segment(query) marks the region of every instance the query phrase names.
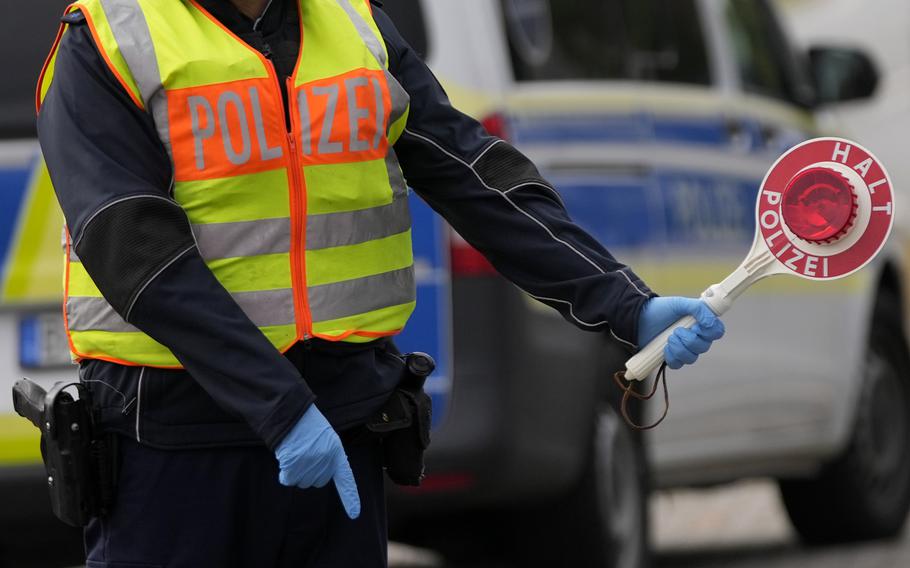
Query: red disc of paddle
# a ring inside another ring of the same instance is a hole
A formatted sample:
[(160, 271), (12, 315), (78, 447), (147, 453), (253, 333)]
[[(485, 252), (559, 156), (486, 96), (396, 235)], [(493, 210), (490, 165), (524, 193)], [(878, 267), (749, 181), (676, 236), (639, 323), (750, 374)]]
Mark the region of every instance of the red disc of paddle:
[(844, 277), (858, 270), (874, 258), (886, 241), (893, 225), (894, 211), (893, 189), (885, 168), (871, 152), (851, 141), (835, 138), (820, 138), (807, 141), (791, 149), (778, 159), (766, 176), (759, 191), (756, 220), (761, 237), (770, 251), (786, 269), (804, 278), (823, 280)]

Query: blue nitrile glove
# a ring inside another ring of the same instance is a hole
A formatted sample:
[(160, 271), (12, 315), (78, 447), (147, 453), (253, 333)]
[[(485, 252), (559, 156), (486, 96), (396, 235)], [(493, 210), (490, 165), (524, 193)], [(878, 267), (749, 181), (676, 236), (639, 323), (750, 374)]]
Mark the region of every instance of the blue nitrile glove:
[(282, 485), (304, 488), (315, 487), (320, 488), (325, 486), (330, 480), (334, 480), (335, 486), (347, 515), (353, 520), (360, 516), (361, 507), (357, 486), (340, 438), (316, 406), (312, 404), (277, 447), (276, 454), (280, 468), (279, 480)]
[(669, 339), (664, 351), (664, 357), (668, 367), (675, 370), (686, 364), (693, 364), (700, 354), (707, 352), (713, 342), (724, 335), (725, 328), (723, 323), (702, 300), (682, 297), (657, 297), (649, 300), (642, 309), (639, 320), (638, 342), (640, 347), (644, 346), (668, 327), (686, 315), (694, 316), (697, 323), (691, 328), (677, 327)]

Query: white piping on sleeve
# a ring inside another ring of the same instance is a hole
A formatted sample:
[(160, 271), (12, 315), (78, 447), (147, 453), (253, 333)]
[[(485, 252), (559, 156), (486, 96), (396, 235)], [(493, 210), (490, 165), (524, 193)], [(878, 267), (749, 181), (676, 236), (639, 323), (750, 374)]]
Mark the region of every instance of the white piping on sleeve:
[(405, 133), (424, 141), (432, 145), (457, 162), (470, 169), (484, 187), (500, 195), (514, 208), (545, 230), (552, 239), (564, 245), (597, 270), (600, 274), (607, 274), (605, 270), (592, 260), (579, 251), (569, 243), (555, 236), (551, 230), (540, 221), (525, 211), (513, 201), (502, 191), (488, 185), (476, 170), (471, 165), (450, 152), (431, 139), (416, 133), (406, 128)]
[(136, 442), (141, 443), (140, 430), (141, 401), (142, 384), (146, 367), (141, 367), (138, 383), (137, 394), (137, 401), (135, 425)]
[(135, 199), (147, 198), (158, 199), (165, 201), (173, 205), (180, 206), (175, 201), (161, 196), (149, 194), (138, 194), (122, 197), (105, 204), (92, 213), (88, 219), (82, 224), (78, 238), (72, 245), (73, 249), (77, 247), (91, 222), (102, 212), (116, 204)]
[(563, 303), (569, 305), (569, 313), (572, 318), (581, 325), (588, 327), (594, 328), (606, 325), (608, 326), (608, 330), (614, 338), (624, 344), (636, 349), (637, 345), (621, 338), (615, 334), (609, 326), (609, 322), (605, 320), (597, 323), (591, 323), (581, 320), (574, 312), (574, 307), (569, 301), (545, 297), (535, 295), (528, 293), (529, 296), (539, 301), (547, 301)]
[(482, 157), (491, 149), (502, 141), (501, 139), (496, 139), (485, 148), (469, 165), (473, 169)]
[[(514, 190), (524, 187), (537, 185), (546, 189), (552, 193), (563, 207), (566, 207), (562, 199), (562, 198), (556, 190), (544, 183), (537, 181), (532, 181), (519, 184), (499, 193), (507, 194)], [(500, 139), (496, 139), (491, 143), (469, 164), (467, 164), (476, 175), (476, 164), (495, 146), (504, 141)], [(500, 191), (488, 186), (481, 178), (481, 182), (489, 189), (493, 189), (495, 191)], [(480, 178), (479, 174), (477, 177)]]
[(197, 247), (195, 243), (176, 255), (148, 279), (140, 288), (136, 293), (126, 311), (124, 316), (124, 320), (128, 321), (132, 310), (135, 304), (141, 295), (152, 281), (153, 281), (171, 265), (187, 253)]
[[(524, 210), (508, 196), (507, 192), (518, 188), (525, 184), (511, 188), (507, 191), (502, 191), (487, 184), (475, 168), (477, 161), (491, 148), (502, 141), (498, 139), (492, 143), (471, 163), (465, 161), (443, 147), (438, 143), (430, 138), (405, 128), (405, 133), (431, 145), (455, 161), (467, 167), (484, 187), (500, 195), (516, 210), (530, 219), (539, 226), (554, 240), (567, 247), (602, 274), (608, 274), (604, 269), (569, 243), (559, 238), (542, 222)], [(549, 299), (552, 301), (566, 303), (569, 307), (570, 315), (582, 325), (594, 327), (606, 324), (609, 328), (609, 322), (605, 321), (597, 324), (592, 324), (584, 322), (575, 316), (573, 304), (566, 300)], [(636, 292), (643, 296), (648, 297), (631, 279), (623, 270), (611, 271), (621, 273)], [(620, 338), (610, 329), (611, 336), (623, 343), (636, 348), (635, 344)], [(540, 299), (529, 292), (525, 290), (531, 296)]]
[(636, 351), (638, 349), (638, 345), (628, 341), (621, 338), (617, 335), (615, 333), (612, 329), (608, 327), (608, 330), (611, 336), (618, 341), (629, 346)]
[(632, 287), (634, 287), (639, 294), (649, 298), (649, 295), (641, 290), (634, 282), (630, 277), (625, 271), (625, 267), (616, 271), (623, 275)]
[(521, 189), (525, 187), (536, 186), (541, 187), (547, 190), (553, 194), (561, 205), (565, 208), (565, 204), (562, 199), (562, 198), (556, 190), (548, 185), (539, 181), (531, 181), (529, 182), (525, 182), (512, 187), (504, 191), (503, 194), (508, 194), (513, 191)]

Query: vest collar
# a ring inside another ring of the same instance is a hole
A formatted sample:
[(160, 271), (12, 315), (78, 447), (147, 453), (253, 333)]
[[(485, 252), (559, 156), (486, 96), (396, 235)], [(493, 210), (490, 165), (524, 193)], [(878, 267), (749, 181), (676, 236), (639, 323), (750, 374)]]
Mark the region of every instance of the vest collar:
[(250, 19), (237, 9), (230, 0), (197, 0), (200, 5), (222, 24), (235, 34), (241, 36), (257, 31), (264, 35), (269, 35), (279, 31), (286, 20), (289, 0), (271, 0), (261, 17), (257, 20)]

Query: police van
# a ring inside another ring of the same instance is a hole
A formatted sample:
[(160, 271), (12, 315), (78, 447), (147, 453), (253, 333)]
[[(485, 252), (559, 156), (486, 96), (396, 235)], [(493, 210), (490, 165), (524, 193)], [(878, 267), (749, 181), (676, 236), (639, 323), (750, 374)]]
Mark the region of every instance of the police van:
[[(469, 554), (487, 541), (507, 558), (527, 565), (644, 566), (648, 556), (648, 494), (655, 489), (716, 484), (757, 476), (780, 479), (783, 500), (799, 534), (813, 543), (892, 535), (902, 525), (910, 500), (910, 370), (904, 326), (905, 271), (900, 233), (877, 262), (848, 280), (816, 285), (782, 277), (753, 287), (725, 318), (729, 335), (694, 367), (670, 373), (671, 413), (666, 422), (647, 436), (635, 433), (620, 419), (612, 376), (629, 355), (603, 335), (581, 332), (510, 284), (416, 197), (412, 201), (419, 307), (398, 342), (401, 349), (429, 351), (439, 366), (428, 387), (434, 401), (434, 435), (422, 489), (392, 492), (393, 536)], [(455, 105), (530, 156), (560, 191), (573, 217), (661, 294), (696, 295), (734, 269), (752, 243), (756, 190), (767, 169), (784, 150), (821, 132), (815, 116), (834, 102), (871, 97), (878, 79), (874, 64), (861, 53), (847, 48), (793, 49), (767, 0), (385, 0), (385, 8), (438, 75)], [(65, 1), (24, 4), (0, 25), (18, 53), (0, 95), (0, 390), (8, 393), (14, 379), (24, 375), (46, 383), (74, 378), (60, 316), (61, 218), (34, 142), (33, 85)], [(48, 517), (34, 428), (12, 414), (9, 395), (0, 395), (0, 502), (19, 505), (0, 508), (0, 552), (6, 527)], [(635, 415), (641, 422), (656, 418), (660, 402)]]

